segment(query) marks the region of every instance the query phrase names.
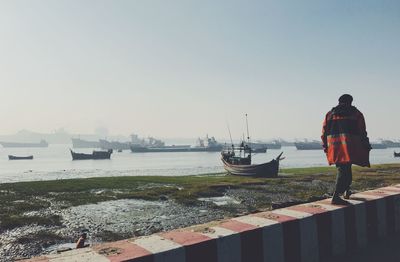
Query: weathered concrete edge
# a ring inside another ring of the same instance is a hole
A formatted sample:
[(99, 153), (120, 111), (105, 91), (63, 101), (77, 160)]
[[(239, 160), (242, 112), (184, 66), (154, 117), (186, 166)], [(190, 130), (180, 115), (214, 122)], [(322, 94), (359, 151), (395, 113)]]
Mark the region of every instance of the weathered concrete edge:
[(400, 184), (363, 192), (352, 195), (350, 201), (352, 205), (348, 206), (331, 205), (329, 199), (285, 208), (238, 217), (223, 221), (219, 221), (139, 238), (129, 239), (121, 241), (106, 243), (87, 248), (65, 252), (60, 254), (38, 257), (24, 261), (44, 262), (49, 261), (92, 261), (175, 262), (195, 262), (199, 261), (222, 262), (267, 261), (286, 262), (299, 261), (316, 262), (335, 255), (339, 255), (364, 246), (383, 237), (400, 232)]

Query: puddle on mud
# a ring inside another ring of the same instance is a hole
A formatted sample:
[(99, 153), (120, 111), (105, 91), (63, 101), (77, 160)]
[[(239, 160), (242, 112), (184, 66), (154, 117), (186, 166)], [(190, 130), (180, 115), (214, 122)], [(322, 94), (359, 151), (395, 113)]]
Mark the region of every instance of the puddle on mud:
[(202, 201), (211, 202), (218, 206), (222, 206), (230, 204), (240, 204), (240, 201), (238, 201), (231, 197), (227, 196), (223, 196), (221, 197), (216, 197), (202, 198), (198, 198), (199, 201)]
[(64, 244), (59, 244), (53, 245), (49, 247), (44, 249), (44, 253), (52, 254), (55, 253), (66, 252), (64, 251), (72, 250), (76, 248), (76, 244), (74, 243), (62, 243)]
[(120, 235), (133, 236), (145, 235), (160, 231), (168, 230), (189, 225), (207, 222), (211, 220), (223, 217), (223, 212), (211, 208), (207, 202), (198, 207), (194, 206), (189, 207), (180, 205), (172, 201), (149, 201), (133, 199), (118, 200), (103, 202), (96, 204), (83, 205), (69, 208), (62, 211), (63, 223), (68, 229), (74, 232), (88, 231), (93, 236), (97, 236), (101, 237), (106, 232), (112, 232)]
[(152, 221), (160, 210), (165, 210), (169, 204), (162, 202), (158, 202), (130, 199), (132, 200), (127, 200), (123, 200), (107, 201), (96, 204), (92, 204), (73, 207), (64, 210), (62, 215), (64, 223), (68, 227), (80, 230), (87, 230), (92, 233), (100, 230), (103, 231), (116, 231), (120, 233), (127, 233), (132, 231), (132, 227), (142, 222)]

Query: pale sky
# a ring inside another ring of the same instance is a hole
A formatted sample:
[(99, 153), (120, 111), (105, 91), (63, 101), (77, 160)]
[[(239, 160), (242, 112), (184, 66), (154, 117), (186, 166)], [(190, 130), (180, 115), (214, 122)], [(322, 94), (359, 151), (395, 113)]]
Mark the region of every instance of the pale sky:
[(365, 115), (370, 138), (400, 138), (400, 123), (397, 116), (400, 102), (400, 1), (341, 0), (333, 1), (277, 1), (155, 0), (92, 0), (0, 0), (0, 134), (9, 134), (24, 129), (47, 133), (62, 127), (73, 133), (92, 133), (96, 127), (105, 126), (114, 134), (136, 133), (161, 137), (195, 137), (207, 134), (219, 137), (228, 137), (227, 121), (235, 138), (245, 131), (244, 113), (249, 115), (250, 132), (253, 138), (319, 138), (324, 114), (337, 104), (337, 98), (344, 93), (353, 94), (355, 104)]

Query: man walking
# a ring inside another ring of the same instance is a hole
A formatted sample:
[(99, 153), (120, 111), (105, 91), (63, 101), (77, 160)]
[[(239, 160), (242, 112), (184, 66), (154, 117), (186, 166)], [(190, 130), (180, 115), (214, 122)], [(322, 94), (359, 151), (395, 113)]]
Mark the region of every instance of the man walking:
[(326, 114), (323, 124), (322, 135), (323, 149), (326, 154), (329, 165), (336, 164), (337, 170), (336, 185), (332, 200), (332, 204), (345, 205), (349, 203), (341, 198), (340, 195), (344, 194), (344, 198), (347, 199), (351, 196), (350, 186), (352, 182), (352, 171), (351, 166), (353, 164), (365, 167), (370, 167), (369, 158), (369, 152), (371, 148), (367, 135), (365, 122), (363, 114), (357, 108), (352, 105), (353, 97), (347, 93), (339, 97), (339, 104)]

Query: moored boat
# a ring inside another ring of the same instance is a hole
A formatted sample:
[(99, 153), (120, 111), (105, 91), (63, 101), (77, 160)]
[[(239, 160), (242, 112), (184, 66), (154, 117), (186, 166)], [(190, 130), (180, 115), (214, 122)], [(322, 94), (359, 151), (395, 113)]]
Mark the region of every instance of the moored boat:
[(8, 155), (9, 160), (32, 160), (33, 158), (33, 156), (32, 155), (28, 156), (20, 156)]
[(229, 174), (241, 176), (258, 177), (267, 177), (269, 178), (278, 176), (279, 166), (279, 162), (284, 159), (282, 156), (283, 152), (280, 153), (276, 158), (269, 162), (258, 164), (252, 164), (252, 155), (253, 149), (249, 146), (251, 145), (249, 131), (248, 126), (247, 113), (246, 115), (247, 137), (247, 142), (243, 140), (240, 145), (235, 147), (233, 143), (231, 134), (228, 126), (228, 128), (231, 139), (232, 144), (231, 148), (226, 149), (221, 152), (221, 159), (223, 163), (225, 169)]
[(95, 160), (110, 159), (111, 155), (113, 152), (113, 150), (109, 149), (111, 150), (103, 151), (94, 151), (90, 154), (82, 153), (77, 153), (71, 150), (70, 150), (72, 157), (73, 160)]
[(398, 153), (394, 151), (394, 157), (400, 157), (400, 152)]
[(241, 176), (262, 177), (266, 177), (270, 178), (278, 176), (279, 168), (279, 161), (284, 159), (280, 156), (284, 153), (282, 152), (274, 159), (272, 161), (260, 164), (251, 164), (251, 158), (245, 158), (237, 157), (229, 153), (222, 153), (222, 161), (224, 165), (224, 168), (229, 174)]

